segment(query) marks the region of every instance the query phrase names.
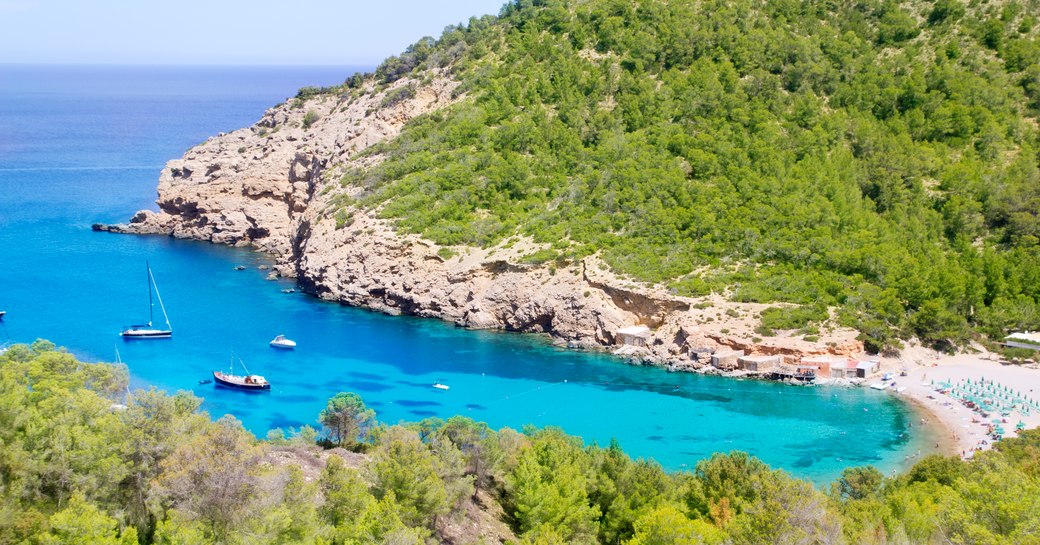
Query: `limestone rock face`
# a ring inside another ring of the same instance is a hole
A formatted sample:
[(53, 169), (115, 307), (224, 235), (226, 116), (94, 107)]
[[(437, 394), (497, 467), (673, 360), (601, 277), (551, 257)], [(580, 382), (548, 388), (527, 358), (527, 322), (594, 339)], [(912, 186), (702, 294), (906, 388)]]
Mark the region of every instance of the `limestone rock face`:
[[(581, 348), (614, 347), (618, 329), (641, 324), (654, 330), (645, 346), (624, 346), (621, 353), (635, 361), (668, 364), (678, 369), (705, 370), (707, 360), (699, 355), (722, 349), (744, 350), (748, 354), (847, 354), (863, 350), (850, 330), (836, 330), (812, 343), (789, 336), (754, 340), (755, 314), (767, 306), (731, 303), (718, 296), (695, 300), (669, 295), (663, 288), (627, 281), (614, 275), (594, 256), (579, 262), (537, 266), (523, 264), (521, 257), (540, 248), (529, 241), (487, 249), (442, 248), (415, 235), (402, 235), (372, 212), (343, 205), (344, 198), (356, 196), (365, 189), (340, 185), (343, 169), (365, 167), (381, 160), (378, 155), (359, 156), (359, 152), (397, 135), (408, 120), (464, 99), (446, 73), (433, 72), (421, 83), (405, 78), (379, 91), (371, 83), (361, 92), (345, 95), (323, 94), (304, 100), (294, 99), (270, 109), (255, 125), (211, 138), (165, 166), (158, 183), (158, 211), (139, 211), (126, 225), (96, 225), (94, 229), (130, 233), (158, 233), (231, 245), (250, 245), (275, 257), (277, 274), (297, 278), (303, 289), (321, 298), (389, 313), (441, 318), (465, 327), (547, 333), (562, 344)], [(393, 92), (410, 98), (387, 100)], [(411, 93), (398, 92), (407, 85)]]

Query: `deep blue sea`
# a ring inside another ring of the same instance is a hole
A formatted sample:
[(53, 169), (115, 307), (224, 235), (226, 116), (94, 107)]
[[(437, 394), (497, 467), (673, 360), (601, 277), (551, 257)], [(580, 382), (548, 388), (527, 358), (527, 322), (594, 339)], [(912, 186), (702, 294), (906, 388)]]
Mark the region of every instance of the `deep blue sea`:
[[(634, 457), (652, 457), (669, 469), (688, 468), (715, 451), (743, 450), (817, 483), (835, 478), (845, 466), (873, 464), (887, 471), (903, 469), (906, 454), (932, 450), (931, 438), (915, 435), (913, 409), (886, 394), (866, 389), (802, 387), (674, 373), (624, 364), (606, 355), (559, 350), (537, 336), (463, 330), (439, 321), (384, 315), (322, 302), (300, 293), (282, 294), (292, 281), (265, 281), (264, 256), (245, 250), (156, 236), (131, 236), (91, 232), (91, 223), (126, 221), (137, 209), (154, 208), (155, 188), (162, 165), (213, 134), (246, 126), (304, 86), (341, 83), (357, 67), (293, 68), (0, 66), (0, 310), (8, 311), (0, 326), (0, 342), (48, 339), (93, 362), (122, 360), (131, 368), (133, 386), (195, 391), (214, 418), (230, 412), (261, 438), (270, 429), (314, 425), (328, 398), (340, 391), (356, 391), (388, 423), (462, 414), (498, 427), (554, 426), (602, 445), (614, 437)], [(176, 334), (170, 340), (122, 341), (120, 326), (147, 318), (146, 259), (150, 263)], [(219, 389), (198, 382), (230, 364), (233, 355), (274, 384), (271, 392), (261, 394)], [(280, 333), (300, 343), (295, 351), (275, 351), (266, 343)], [(432, 389), (434, 381), (448, 384), (451, 390)]]

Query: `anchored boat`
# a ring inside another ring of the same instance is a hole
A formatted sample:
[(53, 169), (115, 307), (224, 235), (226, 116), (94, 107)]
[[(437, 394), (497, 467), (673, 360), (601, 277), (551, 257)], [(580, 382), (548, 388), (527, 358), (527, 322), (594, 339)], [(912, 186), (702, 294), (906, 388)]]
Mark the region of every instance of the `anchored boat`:
[(237, 375), (233, 374), (233, 368), (234, 356), (228, 374), (218, 370), (212, 372), (216, 385), (245, 390), (270, 390), (270, 384), (263, 376), (257, 375), (249, 374), (240, 358), (240, 363), (247, 374), (245, 375)]
[(269, 344), (273, 347), (277, 348), (290, 349), (295, 348), (297, 343), (294, 341), (287, 338), (283, 335), (277, 335)]
[[(151, 270), (150, 265), (146, 262), (149, 304), (149, 321), (145, 324), (132, 325), (124, 327), (120, 334), (125, 339), (143, 339), (170, 338), (172, 335), (172, 329)], [(153, 317), (154, 305), (152, 301), (152, 295), (153, 289), (161, 307), (166, 326), (164, 330), (153, 326)]]
[(218, 371), (213, 371), (213, 377), (217, 385), (240, 389), (253, 390), (269, 390), (271, 386), (269, 382), (263, 376), (257, 375), (246, 375), (242, 376), (225, 373)]

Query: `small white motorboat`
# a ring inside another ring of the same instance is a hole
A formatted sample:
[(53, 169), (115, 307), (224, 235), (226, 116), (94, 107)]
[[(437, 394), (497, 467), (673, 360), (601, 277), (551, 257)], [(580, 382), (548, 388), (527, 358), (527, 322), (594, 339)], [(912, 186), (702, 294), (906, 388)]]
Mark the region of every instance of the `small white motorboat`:
[(449, 386), (439, 382), (432, 384), (433, 388), (434, 388), (442, 390), (449, 390), (450, 388)]
[(292, 349), (298, 344), (294, 341), (287, 338), (283, 335), (277, 335), (269, 344), (273, 347), (277, 348)]
[(871, 384), (870, 383), (870, 388), (878, 390), (885, 390), (888, 386), (889, 385), (883, 382), (876, 382)]

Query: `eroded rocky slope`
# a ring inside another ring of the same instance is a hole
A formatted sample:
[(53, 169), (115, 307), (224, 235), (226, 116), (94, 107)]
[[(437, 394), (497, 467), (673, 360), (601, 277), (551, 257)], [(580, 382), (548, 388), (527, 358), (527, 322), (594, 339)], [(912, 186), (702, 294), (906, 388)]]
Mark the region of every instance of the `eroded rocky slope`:
[(363, 167), (379, 160), (378, 154), (360, 154), (369, 147), (396, 136), (408, 120), (466, 99), (446, 73), (432, 72), (422, 81), (405, 78), (379, 89), (371, 83), (352, 92), (319, 94), (305, 99), (294, 99), (271, 109), (253, 126), (213, 137), (166, 165), (158, 184), (158, 211), (140, 211), (127, 225), (95, 226), (100, 230), (168, 235), (232, 245), (251, 245), (275, 257), (279, 274), (297, 278), (306, 291), (322, 298), (394, 314), (408, 314), (445, 319), (465, 327), (549, 333), (559, 342), (578, 347), (616, 347), (619, 328), (645, 324), (652, 332), (646, 347), (625, 347), (621, 352), (634, 361), (664, 363), (680, 368), (703, 369), (707, 362), (693, 355), (725, 347), (766, 354), (852, 353), (863, 349), (849, 329), (826, 331), (817, 343), (783, 335), (759, 340), (753, 332), (757, 315), (766, 305), (729, 303), (721, 295), (697, 300), (671, 296), (662, 289), (617, 278), (595, 257), (565, 264), (529, 265), (521, 258), (539, 248), (524, 241), (488, 248), (442, 248), (415, 235), (401, 235), (375, 211), (352, 208), (344, 215), (339, 197), (357, 195), (363, 188), (340, 185), (342, 169)]

